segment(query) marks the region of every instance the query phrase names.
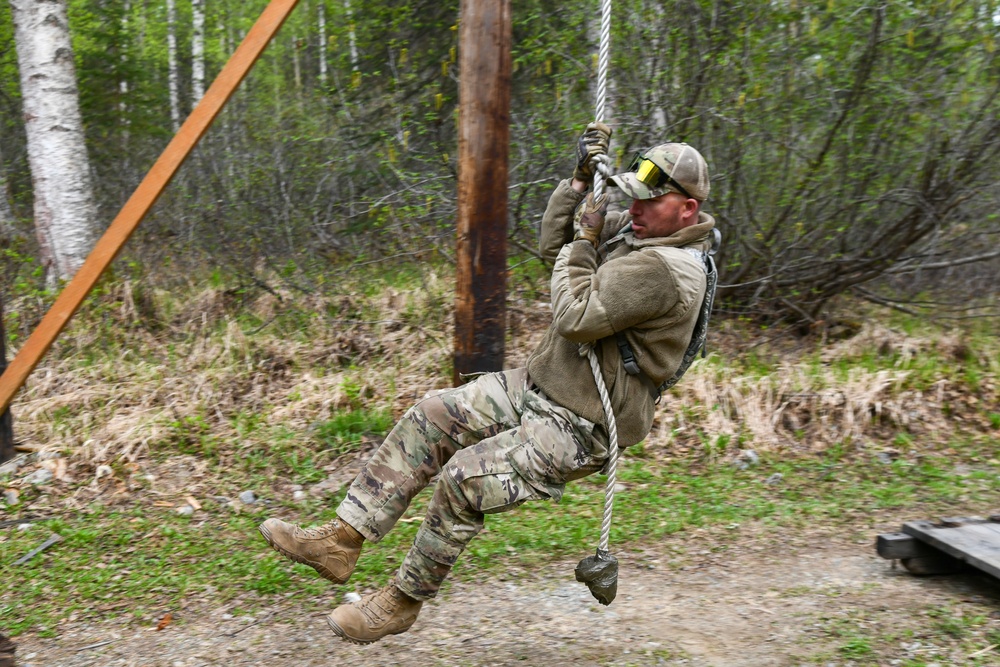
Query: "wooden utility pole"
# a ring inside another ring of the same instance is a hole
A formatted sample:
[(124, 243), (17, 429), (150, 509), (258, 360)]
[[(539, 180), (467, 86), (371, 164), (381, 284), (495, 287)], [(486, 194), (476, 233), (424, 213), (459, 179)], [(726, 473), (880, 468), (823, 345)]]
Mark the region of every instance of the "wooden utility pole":
[[(0, 463), (9, 460), (15, 456), (12, 421), (12, 417), (9, 409), (5, 408), (0, 411)], [(0, 290), (0, 376), (2, 376), (7, 367), (5, 342), (6, 344), (6, 335), (4, 326), (3, 303), (3, 294)]]
[(461, 374), (502, 370), (506, 327), (505, 305), (506, 293), (506, 257), (512, 29), (510, 0), (461, 0), (459, 38), (459, 126), (458, 163), (457, 278), (454, 366), (454, 384), (462, 384)]

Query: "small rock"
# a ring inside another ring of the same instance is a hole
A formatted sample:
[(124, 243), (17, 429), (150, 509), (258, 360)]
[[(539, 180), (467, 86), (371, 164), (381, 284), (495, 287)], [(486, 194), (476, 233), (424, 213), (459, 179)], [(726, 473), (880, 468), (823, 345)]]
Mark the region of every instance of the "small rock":
[(614, 487), (615, 494), (616, 493), (618, 493), (623, 492), (627, 490), (627, 486), (625, 484), (621, 483), (616, 483)]
[(40, 469), (25, 477), (25, 482), (35, 485), (42, 485), (51, 482), (53, 478), (53, 474), (51, 471), (44, 469)]
[(781, 482), (783, 478), (783, 473), (774, 473), (765, 480), (765, 484), (771, 485), (775, 485)]
[(336, 494), (345, 483), (341, 480), (331, 476), (324, 480), (312, 486), (308, 491), (309, 495), (319, 499)]
[(37, 453), (37, 457), (39, 461), (60, 459), (62, 456), (59, 452), (55, 451), (42, 451)]
[(361, 596), (357, 593), (352, 591), (344, 594), (344, 599), (346, 603), (353, 603), (361, 601)]
[(30, 523), (22, 523), (17, 525), (17, 530), (20, 531), (26, 531), (32, 528), (32, 524)]
[(175, 509), (176, 513), (183, 516), (192, 516), (195, 510), (191, 505), (187, 504), (183, 504)]
[(9, 489), (4, 492), (4, 499), (7, 505), (13, 506), (19, 503), (19, 492), (15, 489)]
[(877, 460), (884, 464), (888, 464), (896, 460), (900, 457), (900, 452), (895, 449), (889, 448), (883, 450), (876, 455)]
[(257, 498), (253, 491), (247, 490), (240, 493), (239, 500), (245, 504), (254, 504), (257, 500)]
[(113, 471), (111, 467), (107, 465), (100, 465), (96, 468), (95, 475), (95, 479), (99, 480), (104, 477), (113, 475)]
[(22, 466), (26, 462), (26, 458), (24, 456), (20, 456), (9, 461), (0, 466), (0, 475), (15, 474)]
[(293, 493), (293, 501), (300, 501), (304, 500), (307, 496), (306, 492), (302, 490), (295, 490)]
[(754, 450), (742, 450), (739, 455), (739, 460), (745, 461), (748, 465), (753, 466), (757, 465), (760, 461), (759, 456)]

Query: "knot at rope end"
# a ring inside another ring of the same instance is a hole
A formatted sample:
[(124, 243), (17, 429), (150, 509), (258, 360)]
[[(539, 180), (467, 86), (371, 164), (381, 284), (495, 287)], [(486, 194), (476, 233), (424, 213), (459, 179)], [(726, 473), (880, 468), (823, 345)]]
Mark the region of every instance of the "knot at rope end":
[(595, 599), (600, 603), (607, 606), (615, 599), (617, 591), (618, 567), (618, 560), (606, 550), (598, 549), (594, 556), (589, 556), (580, 561), (575, 571), (576, 580), (587, 585)]

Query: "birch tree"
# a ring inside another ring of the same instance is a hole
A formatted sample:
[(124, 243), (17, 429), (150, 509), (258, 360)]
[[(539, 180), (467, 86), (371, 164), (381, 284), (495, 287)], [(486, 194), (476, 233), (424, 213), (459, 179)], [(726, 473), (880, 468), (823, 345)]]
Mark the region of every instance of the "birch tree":
[(176, 0), (166, 0), (167, 18), (168, 73), (168, 85), (171, 121), (173, 132), (176, 134), (180, 127), (179, 69), (177, 55), (177, 37)]
[(95, 240), (94, 225), (96, 213), (80, 109), (73, 50), (71, 45), (65, 0), (11, 0), (29, 163), (33, 183), (35, 227), (48, 282), (70, 278), (84, 261)]
[(192, 22), (193, 26), (192, 39), (192, 107), (198, 104), (204, 94), (205, 86), (205, 56), (204, 43), (205, 7), (204, 0), (192, 0)]
[(358, 71), (359, 55), (357, 44), (357, 38), (353, 12), (350, 0), (343, 0), (344, 7), (348, 26), (348, 33), (350, 60), (351, 66), (353, 71)]
[(327, 37), (325, 7), (324, 0), (320, 0), (317, 7), (318, 37), (319, 81), (322, 86), (326, 86), (328, 77), (327, 74)]

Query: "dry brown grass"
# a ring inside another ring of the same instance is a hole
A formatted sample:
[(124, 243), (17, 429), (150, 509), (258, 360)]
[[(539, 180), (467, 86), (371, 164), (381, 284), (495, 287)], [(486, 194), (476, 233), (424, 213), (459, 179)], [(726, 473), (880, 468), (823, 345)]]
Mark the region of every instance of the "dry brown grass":
[[(78, 465), (94, 467), (116, 461), (134, 463), (182, 438), (209, 437), (230, 456), (248, 447), (268, 445), (266, 428), (247, 435), (237, 427), (241, 416), (251, 415), (267, 425), (296, 433), (308, 444), (312, 426), (349, 409), (388, 409), (397, 417), (419, 396), (449, 383), (452, 280), (430, 271), (416, 288), (385, 287), (371, 295), (345, 292), (333, 297), (260, 292), (250, 298), (220, 289), (192, 289), (186, 298), (151, 292), (133, 283), (116, 284), (102, 299), (100, 315), (83, 313), (32, 377), (14, 405), (17, 437), (24, 448), (67, 452)], [(914, 337), (872, 322), (851, 339), (828, 344), (817, 353), (809, 341), (762, 373), (740, 363), (748, 336), (726, 324), (725, 348), (693, 366), (682, 383), (664, 396), (646, 448), (666, 452), (703, 446), (706, 441), (725, 444), (716, 455), (733, 455), (741, 449), (811, 451), (847, 441), (861, 447), (889, 441), (901, 431), (933, 438), (961, 427), (955, 412), (997, 403), (996, 363), (973, 392), (954, 380), (953, 368), (942, 362), (940, 379), (920, 385), (911, 382), (909, 363), (920, 355), (934, 355), (957, 364), (998, 355), (997, 348), (975, 350), (960, 332)], [(509, 311), (508, 366), (522, 365), (542, 335), (551, 314), (546, 304), (515, 293)], [(844, 374), (838, 361), (857, 359), (870, 352), (889, 360), (879, 368), (859, 364)], [(761, 344), (757, 349), (766, 355), (780, 353)]]
[[(988, 342), (979, 361), (992, 368), (974, 389), (955, 379), (956, 365), (969, 361), (973, 353), (964, 334), (952, 331), (940, 335), (912, 336), (873, 321), (865, 325), (855, 337), (821, 346), (817, 355), (799, 353), (774, 364), (769, 374), (750, 373), (738, 363), (738, 351), (730, 350), (719, 355), (722, 363), (696, 362), (685, 378), (664, 400), (648, 444), (655, 447), (689, 446), (695, 428), (715, 439), (726, 435), (731, 455), (741, 448), (765, 450), (819, 451), (838, 443), (851, 443), (858, 448), (890, 444), (899, 433), (924, 437), (923, 444), (930, 447), (968, 428), (990, 430), (979, 413), (977, 425), (977, 405), (998, 405), (997, 346)], [(938, 377), (931, 381), (910, 382), (913, 371), (907, 369), (920, 354), (941, 360)], [(856, 360), (873, 354), (884, 359), (878, 368)], [(843, 375), (843, 361), (855, 364)]]

